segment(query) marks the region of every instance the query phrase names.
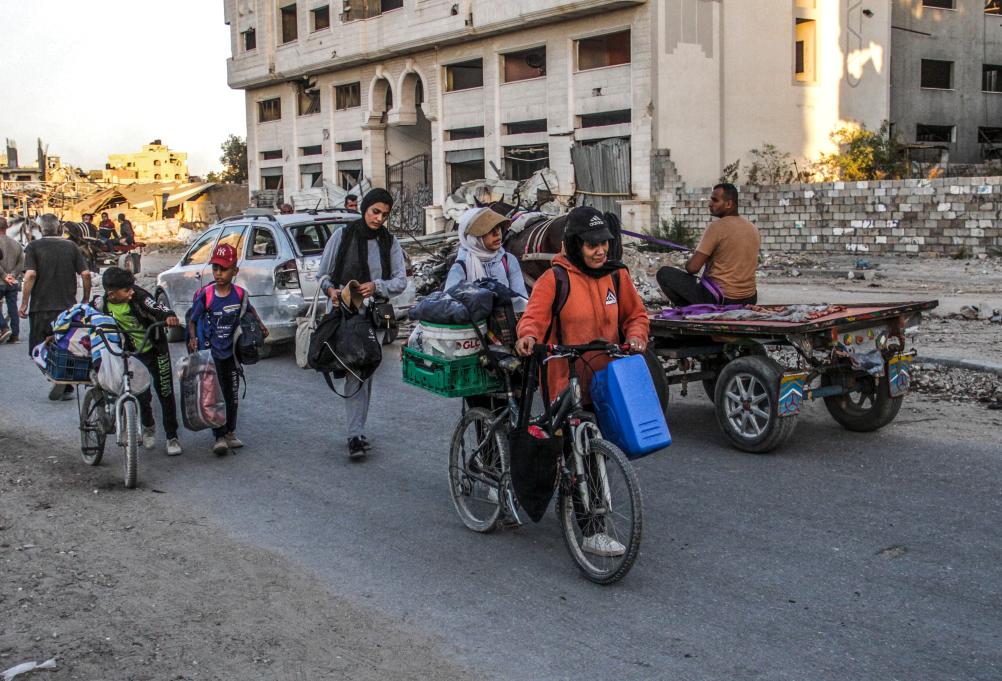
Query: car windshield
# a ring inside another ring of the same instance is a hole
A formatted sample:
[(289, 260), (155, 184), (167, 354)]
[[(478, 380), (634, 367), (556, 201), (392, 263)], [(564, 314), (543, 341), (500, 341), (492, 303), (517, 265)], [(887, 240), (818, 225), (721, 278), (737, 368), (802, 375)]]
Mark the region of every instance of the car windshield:
[(300, 252), (304, 256), (321, 254), (327, 242), (335, 230), (348, 223), (344, 222), (313, 222), (287, 226), (287, 230)]

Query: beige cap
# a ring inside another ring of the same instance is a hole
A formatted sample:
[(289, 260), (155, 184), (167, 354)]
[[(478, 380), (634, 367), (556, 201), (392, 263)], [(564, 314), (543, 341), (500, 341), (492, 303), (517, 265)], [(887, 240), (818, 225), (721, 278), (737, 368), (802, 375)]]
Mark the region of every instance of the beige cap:
[(343, 304), (350, 309), (356, 310), (360, 309), (363, 303), (364, 299), (359, 290), (361, 284), (356, 280), (352, 280), (343, 286), (340, 292), (340, 297)]
[(489, 208), (484, 208), (475, 216), (467, 229), (467, 234), (476, 237), (482, 237), (490, 233), (496, 226), (501, 225), (504, 227), (510, 226), (510, 221), (502, 215)]

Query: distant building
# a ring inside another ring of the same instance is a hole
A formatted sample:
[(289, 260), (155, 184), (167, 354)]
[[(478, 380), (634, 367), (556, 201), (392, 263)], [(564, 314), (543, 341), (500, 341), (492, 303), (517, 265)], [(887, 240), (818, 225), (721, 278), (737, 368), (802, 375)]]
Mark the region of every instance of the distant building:
[(1002, 2), (998, 0), (895, 0), (892, 13), (891, 66), (891, 118), (896, 133), (906, 141), (948, 151), (950, 162), (975, 163), (992, 158), (1002, 158)]
[(147, 182), (188, 182), (187, 153), (172, 151), (158, 139), (149, 144), (143, 146), (142, 151), (135, 153), (109, 155), (105, 171), (98, 171), (101, 179), (114, 182), (130, 181)]
[(716, 181), (724, 166), (769, 143), (799, 159), (833, 151), (829, 133), (845, 121), (859, 121), (873, 129), (890, 116), (890, 63), (892, 0), (502, 0), (336, 0), (326, 3), (285, 0), (224, 0), (224, 17), (231, 30), (228, 85), (245, 91), (250, 190), (298, 191), (330, 183), (348, 187), (364, 176), (395, 191), (420, 186), (432, 196), (425, 224), (436, 229), (446, 196), (465, 180), (497, 176), (520, 180), (547, 166), (559, 177), (554, 193), (621, 213), (626, 225), (649, 226), (657, 213), (658, 189), (669, 180), (700, 186)]

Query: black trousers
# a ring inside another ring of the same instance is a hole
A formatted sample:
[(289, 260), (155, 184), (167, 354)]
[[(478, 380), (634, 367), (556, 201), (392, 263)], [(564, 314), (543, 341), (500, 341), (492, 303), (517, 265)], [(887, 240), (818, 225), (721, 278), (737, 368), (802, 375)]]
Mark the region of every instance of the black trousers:
[[(160, 403), (161, 408), (163, 428), (167, 439), (177, 438), (179, 428), (170, 354), (167, 350), (159, 352), (154, 348), (135, 357), (147, 367), (151, 376), (152, 388), (156, 393)], [(141, 421), (144, 427), (151, 427), (154, 423), (151, 390), (139, 395)]]
[(29, 313), (29, 335), (28, 352), (31, 356), (31, 351), (48, 336), (52, 334), (52, 330), (51, 325), (60, 315), (62, 311), (36, 310)]
[[(674, 267), (662, 267), (657, 273), (656, 278), (661, 289), (675, 307), (681, 307), (698, 304), (713, 304), (717, 302), (706, 288), (702, 286), (696, 276)], [(725, 299), (722, 304), (755, 304), (757, 300), (757, 294), (750, 297), (741, 299)]]
[(223, 428), (213, 428), (213, 433), (217, 438), (236, 431), (238, 404), (239, 383), (240, 377), (238, 363), (232, 354), (230, 357), (224, 359), (214, 358), (218, 375), (226, 406), (226, 423)]

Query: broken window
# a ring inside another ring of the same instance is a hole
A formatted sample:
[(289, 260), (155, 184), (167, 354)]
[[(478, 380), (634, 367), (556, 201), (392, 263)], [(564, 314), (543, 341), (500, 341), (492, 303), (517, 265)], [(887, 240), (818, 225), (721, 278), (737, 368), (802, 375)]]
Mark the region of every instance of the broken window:
[(281, 120), (281, 98), (273, 98), (258, 102), (258, 121), (260, 123)]
[(918, 124), (916, 130), (916, 142), (927, 142), (950, 143), (954, 142), (954, 134), (955, 126)]
[(359, 184), (361, 180), (362, 170), (362, 160), (349, 160), (347, 161), (338, 161), (337, 166), (338, 182), (339, 186), (346, 190), (350, 190)]
[(450, 141), (476, 139), (483, 138), (485, 133), (485, 128), (482, 126), (478, 127), (474, 127), (453, 129), (446, 131), (447, 139)]
[(341, 142), (337, 144), (338, 151), (342, 152), (361, 151), (362, 149), (362, 140), (357, 140), (355, 141), (351, 141)]
[(526, 146), (519, 146), (505, 147), (503, 156), (505, 179), (519, 181), (528, 179), (537, 171), (547, 168), (549, 164), (549, 148), (545, 145), (530, 145)]
[(280, 149), (278, 150), (267, 150), (260, 152), (261, 158), (263, 160), (272, 160), (279, 159), (283, 158), (283, 153)]
[(300, 84), (297, 89), (297, 110), (299, 116), (305, 116), (320, 113), (321, 109), (320, 100), (320, 90), (314, 85), (312, 88), (305, 84)]
[(311, 17), (312, 31), (316, 32), (330, 27), (330, 9), (329, 5), (324, 5), (311, 10)]
[(344, 110), (361, 106), (360, 87), (360, 83), (357, 82), (348, 84), (335, 86), (335, 102), (337, 110)]
[(945, 9), (954, 9), (954, 0), (922, 0), (922, 5), (925, 7)]
[(347, 22), (374, 17), (388, 11), (403, 8), (403, 0), (342, 0), (342, 21)]
[(260, 172), (261, 176), (261, 185), (263, 189), (270, 190), (283, 189), (283, 167), (270, 167), (268, 168), (262, 168)]
[(296, 4), (294, 3), (280, 8), (281, 39), (281, 43), (284, 44), (297, 40), (298, 34), (298, 25)]
[(811, 19), (795, 18), (795, 64), (794, 73), (796, 82), (816, 82), (816, 21)]
[(978, 127), (978, 143), (984, 143), (998, 144), (1002, 143), (1002, 127)]
[(577, 68), (580, 71), (631, 63), (631, 32), (627, 31), (576, 40)]
[(531, 49), (502, 55), (503, 67), (503, 82), (513, 82), (546, 76), (546, 46)]
[(927, 59), (921, 59), (921, 87), (935, 89), (952, 89), (953, 62)]
[(1002, 92), (1002, 65), (997, 65), (983, 64), (982, 91), (987, 92)]
[(251, 250), (247, 257), (250, 259), (257, 258), (268, 258), (276, 256), (278, 253), (275, 237), (271, 230), (265, 227), (254, 227), (252, 231), (251, 240)]
[(241, 33), (244, 51), (251, 51), (256, 49), (256, 30), (253, 28), (249, 28)]
[(526, 121), (510, 122), (504, 125), (505, 134), (511, 135), (546, 132), (548, 128), (547, 119), (536, 119)]
[(308, 164), (300, 165), (301, 189), (319, 188), (323, 186), (323, 181), (322, 164), (318, 163)]
[(445, 159), (449, 173), (448, 182), (451, 193), (464, 183), (473, 180), (483, 179), (486, 175), (485, 157), (484, 148), (454, 150), (445, 152)]
[(984, 12), (987, 14), (991, 14), (1002, 15), (1002, 0), (985, 0), (985, 7)]
[(483, 86), (483, 59), (477, 59), (445, 66), (446, 74), (446, 91), (450, 92), (481, 87)]
[(632, 121), (632, 114), (631, 110), (619, 110), (594, 114), (580, 115), (581, 128), (588, 128), (629, 123)]
[(300, 153), (302, 156), (317, 155), (322, 154), (322, 145), (312, 145), (310, 146), (305, 146), (300, 148)]

